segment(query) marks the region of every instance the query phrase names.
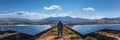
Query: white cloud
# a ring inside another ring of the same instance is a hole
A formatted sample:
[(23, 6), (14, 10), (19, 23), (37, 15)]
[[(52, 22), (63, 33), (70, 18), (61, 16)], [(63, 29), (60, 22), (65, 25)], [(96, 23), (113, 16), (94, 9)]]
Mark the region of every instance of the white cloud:
[(18, 12), (16, 12), (4, 14), (0, 14), (0, 18), (22, 18), (35, 19), (42, 19), (52, 17), (62, 17), (69, 16), (75, 18), (82, 18), (95, 19), (100, 19), (106, 17), (104, 16), (91, 16), (79, 15), (78, 13), (78, 16), (74, 15), (73, 16), (71, 11), (69, 11), (65, 13), (53, 13), (49, 14), (43, 13), (32, 12), (28, 12), (20, 11)]
[(92, 19), (98, 19), (105, 18), (105, 16), (101, 16), (100, 15), (96, 16), (81, 16), (81, 18)]
[(37, 18), (39, 16), (38, 13), (34, 12), (29, 12), (20, 11), (11, 13), (4, 14), (0, 14), (0, 18)]
[(20, 11), (18, 12), (16, 12), (4, 14), (0, 14), (0, 18), (23, 18), (36, 19), (41, 19), (51, 17), (61, 17), (70, 16), (70, 13), (69, 12), (63, 13), (58, 13), (60, 14), (56, 13), (49, 14), (43, 13), (32, 12), (28, 12)]
[(52, 10), (57, 9), (61, 10), (61, 7), (57, 5), (52, 5), (49, 7), (44, 6), (44, 9), (47, 10)]
[(83, 8), (83, 10), (88, 11), (95, 11), (95, 9), (91, 7), (86, 7), (88, 8)]

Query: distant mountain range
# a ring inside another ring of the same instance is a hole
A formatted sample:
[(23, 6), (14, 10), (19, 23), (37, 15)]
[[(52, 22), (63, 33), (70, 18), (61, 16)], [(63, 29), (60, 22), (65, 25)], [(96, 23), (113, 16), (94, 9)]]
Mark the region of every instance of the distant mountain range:
[(100, 20), (111, 21), (120, 21), (120, 17), (116, 17), (118, 18), (103, 18)]
[(61, 21), (66, 22), (83, 22), (92, 21), (90, 19), (78, 18), (74, 18), (67, 16), (65, 17), (50, 17), (45, 19), (41, 19), (40, 21), (49, 22), (57, 22), (61, 20)]
[[(95, 20), (88, 19), (80, 18), (75, 18), (67, 16), (65, 17), (51, 17), (43, 19), (41, 19), (37, 20), (37, 21), (24, 18), (0, 18), (0, 21), (4, 21), (17, 22), (58, 22), (60, 20), (64, 22), (86, 22), (97, 21)], [(120, 22), (120, 17), (116, 18), (106, 18), (98, 19), (96, 20), (103, 21), (116, 21)]]

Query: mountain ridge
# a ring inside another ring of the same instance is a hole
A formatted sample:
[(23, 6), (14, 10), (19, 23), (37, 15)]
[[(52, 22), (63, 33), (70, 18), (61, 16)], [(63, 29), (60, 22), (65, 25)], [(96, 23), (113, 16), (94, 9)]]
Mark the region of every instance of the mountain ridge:
[[(75, 18), (68, 16), (64, 16), (66, 17), (52, 17), (41, 19), (33, 20), (25, 18), (0, 18), (0, 21), (18, 21), (22, 22), (20, 21), (25, 22), (32, 22), (30, 21), (35, 22), (57, 22), (61, 20), (61, 21), (66, 22), (83, 22), (96, 21), (96, 19), (92, 20), (91, 19), (79, 18)], [(97, 20), (101, 21), (105, 20), (103, 21), (120, 21), (120, 17), (115, 17), (117, 18), (107, 18), (97, 19)]]

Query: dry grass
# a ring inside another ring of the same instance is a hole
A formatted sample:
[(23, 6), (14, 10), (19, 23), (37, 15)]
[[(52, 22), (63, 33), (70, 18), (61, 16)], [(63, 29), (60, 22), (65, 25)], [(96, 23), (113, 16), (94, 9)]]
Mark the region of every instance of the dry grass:
[(69, 29), (65, 26), (63, 28), (63, 36), (61, 38), (57, 38), (57, 33), (58, 35), (57, 31), (57, 27), (55, 27), (52, 29), (48, 31), (48, 32), (41, 36), (36, 39), (37, 40), (56, 40), (54, 39), (59, 40), (72, 40), (70, 39), (75, 40), (82, 40), (82, 37), (81, 39), (80, 35), (77, 34)]
[(0, 39), (13, 35), (18, 34), (16, 33), (7, 33), (7, 32), (3, 34), (0, 34)]

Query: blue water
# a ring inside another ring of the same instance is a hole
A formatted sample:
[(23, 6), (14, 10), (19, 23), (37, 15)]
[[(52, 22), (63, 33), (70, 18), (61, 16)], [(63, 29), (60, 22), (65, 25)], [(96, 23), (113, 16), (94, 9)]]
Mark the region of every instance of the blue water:
[(0, 31), (5, 31), (9, 30), (16, 31), (22, 33), (33, 35), (35, 35), (44, 31), (52, 27), (49, 26), (51, 25), (0, 25)]
[[(52, 27), (49, 25), (0, 25), (0, 31), (5, 31), (10, 30), (22, 33), (33, 35), (35, 35), (44, 31)], [(72, 27), (69, 27), (79, 33), (84, 35), (89, 33), (98, 31), (99, 30), (106, 29), (119, 30), (120, 30), (120, 24), (99, 24), (95, 25), (76, 25)]]
[(70, 28), (83, 35), (93, 32), (95, 32), (99, 30), (106, 29), (116, 30), (120, 30), (120, 24), (98, 24), (96, 25), (76, 25), (72, 27), (70, 27)]

